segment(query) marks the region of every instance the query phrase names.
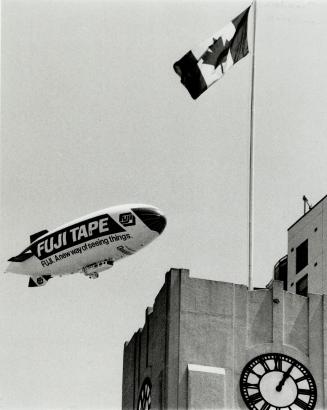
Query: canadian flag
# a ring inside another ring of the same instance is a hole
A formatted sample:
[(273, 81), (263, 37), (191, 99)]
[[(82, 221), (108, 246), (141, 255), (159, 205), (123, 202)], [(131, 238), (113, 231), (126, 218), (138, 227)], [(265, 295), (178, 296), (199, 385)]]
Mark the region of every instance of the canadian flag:
[(179, 60), (173, 66), (176, 73), (180, 76), (182, 84), (186, 87), (193, 99), (197, 98), (214, 83), (218, 80), (238, 61), (248, 54), (247, 29), (248, 14), (250, 7), (249, 7), (229, 23), (220, 31), (215, 33), (208, 39), (204, 41), (196, 47), (192, 49)]

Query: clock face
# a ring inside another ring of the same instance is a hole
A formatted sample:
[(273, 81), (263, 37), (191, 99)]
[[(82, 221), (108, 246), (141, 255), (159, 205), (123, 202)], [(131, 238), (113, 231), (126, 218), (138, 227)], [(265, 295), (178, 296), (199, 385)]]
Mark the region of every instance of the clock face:
[(140, 391), (138, 401), (137, 410), (150, 410), (151, 408), (151, 389), (152, 387), (151, 382), (149, 378), (146, 378), (143, 383)]
[(277, 353), (267, 353), (254, 358), (246, 365), (241, 374), (240, 385), (241, 394), (244, 401), (249, 409), (260, 410), (280, 410), (284, 409), (289, 410), (309, 410), (314, 409), (317, 397), (317, 391), (315, 381), (309, 370), (302, 364), (296, 360), (286, 355)]

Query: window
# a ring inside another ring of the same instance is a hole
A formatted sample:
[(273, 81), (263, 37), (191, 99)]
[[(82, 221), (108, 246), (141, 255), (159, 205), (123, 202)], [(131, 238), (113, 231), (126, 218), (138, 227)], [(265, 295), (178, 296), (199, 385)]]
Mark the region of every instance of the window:
[(300, 272), (304, 267), (308, 265), (308, 240), (305, 240), (304, 242), (299, 245), (296, 249), (296, 273)]
[(274, 267), (274, 279), (276, 280), (283, 281), (283, 289), (287, 291), (288, 273), (288, 255), (286, 255), (277, 262)]
[(151, 392), (152, 386), (151, 382), (149, 378), (146, 378), (143, 383), (139, 394), (138, 402), (137, 406), (137, 410), (150, 410), (151, 408)]
[(304, 277), (299, 280), (296, 284), (296, 293), (303, 296), (307, 296), (308, 294), (308, 276), (307, 273)]

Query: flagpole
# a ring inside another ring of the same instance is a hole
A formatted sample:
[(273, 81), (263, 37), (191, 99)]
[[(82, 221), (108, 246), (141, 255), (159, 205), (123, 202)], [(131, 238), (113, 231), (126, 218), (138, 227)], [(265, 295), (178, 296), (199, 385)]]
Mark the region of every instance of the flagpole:
[(253, 223), (253, 174), (254, 152), (254, 90), (255, 68), (255, 45), (256, 23), (256, 0), (253, 0), (253, 22), (252, 45), (252, 62), (251, 85), (251, 104), (250, 127), (249, 156), (249, 206), (249, 226), (248, 235), (249, 233), (248, 243), (249, 247), (248, 252), (248, 263), (249, 261), (248, 270), (248, 289), (253, 291)]

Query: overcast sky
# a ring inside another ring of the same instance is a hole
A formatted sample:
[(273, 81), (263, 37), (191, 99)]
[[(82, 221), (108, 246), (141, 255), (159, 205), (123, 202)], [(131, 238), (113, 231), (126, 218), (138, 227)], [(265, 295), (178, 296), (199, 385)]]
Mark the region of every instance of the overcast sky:
[[(172, 267), (190, 269), (191, 277), (247, 284), (249, 131), (250, 127), (251, 54), (242, 60), (197, 100), (193, 102), (171, 66), (191, 48), (221, 28), (249, 5), (249, 1), (169, 1), (3, 0), (2, 5), (2, 115), (1, 270), (5, 270), (6, 260), (27, 246), (30, 234), (43, 229), (52, 229), (70, 220), (111, 205), (138, 202), (156, 205), (167, 215), (168, 224), (162, 236), (138, 254), (119, 262), (96, 281), (79, 275), (53, 279), (43, 288), (27, 288), (28, 278), (20, 275), (2, 275), (0, 279), (1, 388), (0, 409), (115, 409), (121, 406), (123, 345), (144, 322), (145, 308), (150, 306), (163, 283), (165, 272)], [(327, 84), (326, 3), (322, 1), (259, 1), (257, 6), (256, 69), (255, 73), (254, 286), (264, 286), (271, 280), (273, 265), (287, 252), (287, 229), (303, 212), (303, 193), (313, 205), (326, 194), (327, 154)], [(251, 38), (252, 11), (249, 18)]]

